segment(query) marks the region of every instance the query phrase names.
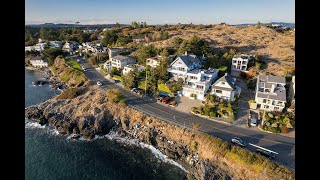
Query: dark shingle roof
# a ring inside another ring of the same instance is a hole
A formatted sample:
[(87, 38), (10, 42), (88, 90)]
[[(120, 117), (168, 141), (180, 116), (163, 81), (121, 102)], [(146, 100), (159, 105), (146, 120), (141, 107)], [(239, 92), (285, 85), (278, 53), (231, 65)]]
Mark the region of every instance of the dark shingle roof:
[(177, 58), (180, 58), (188, 67), (192, 65), (194, 64), (192, 63), (200, 63), (200, 61), (195, 57), (197, 56), (189, 55), (177, 55)]

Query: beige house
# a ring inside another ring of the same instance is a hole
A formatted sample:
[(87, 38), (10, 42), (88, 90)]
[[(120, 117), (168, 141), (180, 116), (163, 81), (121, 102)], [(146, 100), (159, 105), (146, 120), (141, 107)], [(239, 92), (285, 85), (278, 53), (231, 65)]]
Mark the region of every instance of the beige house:
[(117, 56), (112, 57), (111, 60), (111, 66), (113, 67), (120, 68), (124, 68), (126, 65), (133, 64), (136, 62), (136, 58), (129, 56), (115, 55)]
[(227, 72), (226, 74), (215, 82), (212, 86), (211, 94), (215, 95), (216, 96), (225, 100), (233, 102), (234, 100), (235, 95), (240, 95), (241, 91), (241, 88), (237, 86), (235, 86), (235, 81)]

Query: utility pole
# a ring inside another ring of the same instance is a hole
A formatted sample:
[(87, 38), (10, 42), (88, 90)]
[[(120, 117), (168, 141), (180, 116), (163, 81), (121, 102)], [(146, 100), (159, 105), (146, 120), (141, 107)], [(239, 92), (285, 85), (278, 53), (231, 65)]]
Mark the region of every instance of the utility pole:
[(146, 70), (146, 74), (145, 87), (145, 98), (147, 95), (147, 68)]

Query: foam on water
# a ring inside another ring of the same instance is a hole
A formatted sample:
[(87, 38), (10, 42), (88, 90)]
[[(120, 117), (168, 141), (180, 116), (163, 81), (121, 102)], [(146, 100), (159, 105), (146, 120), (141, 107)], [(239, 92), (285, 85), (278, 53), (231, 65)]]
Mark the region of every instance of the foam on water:
[[(151, 145), (141, 142), (137, 139), (132, 139), (128, 137), (121, 137), (114, 131), (110, 131), (109, 133), (103, 136), (95, 135), (95, 137), (91, 140), (86, 139), (82, 137), (81, 136), (78, 140), (72, 139), (73, 135), (74, 134), (67, 136), (66, 140), (73, 140), (78, 141), (76, 140), (83, 141), (94, 141), (100, 139), (106, 138), (123, 144), (130, 145), (138, 146), (142, 148), (148, 148), (154, 155), (157, 158), (161, 161), (167, 163), (169, 163), (178, 167), (187, 173), (189, 173), (182, 165), (171, 159), (160, 151)], [(47, 132), (48, 133), (55, 136), (60, 135), (60, 133), (54, 128), (53, 127), (44, 125), (42, 126), (38, 123), (27, 121), (25, 125), (26, 128), (38, 128), (42, 129), (46, 128)]]

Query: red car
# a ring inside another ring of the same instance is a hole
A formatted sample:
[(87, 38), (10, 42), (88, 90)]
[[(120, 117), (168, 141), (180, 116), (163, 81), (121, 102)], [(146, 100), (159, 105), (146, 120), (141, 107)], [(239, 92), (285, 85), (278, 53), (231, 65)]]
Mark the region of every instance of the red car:
[(169, 97), (164, 97), (162, 100), (163, 105), (164, 104), (167, 104), (171, 102), (173, 99), (174, 101), (174, 97), (171, 97), (167, 96)]

